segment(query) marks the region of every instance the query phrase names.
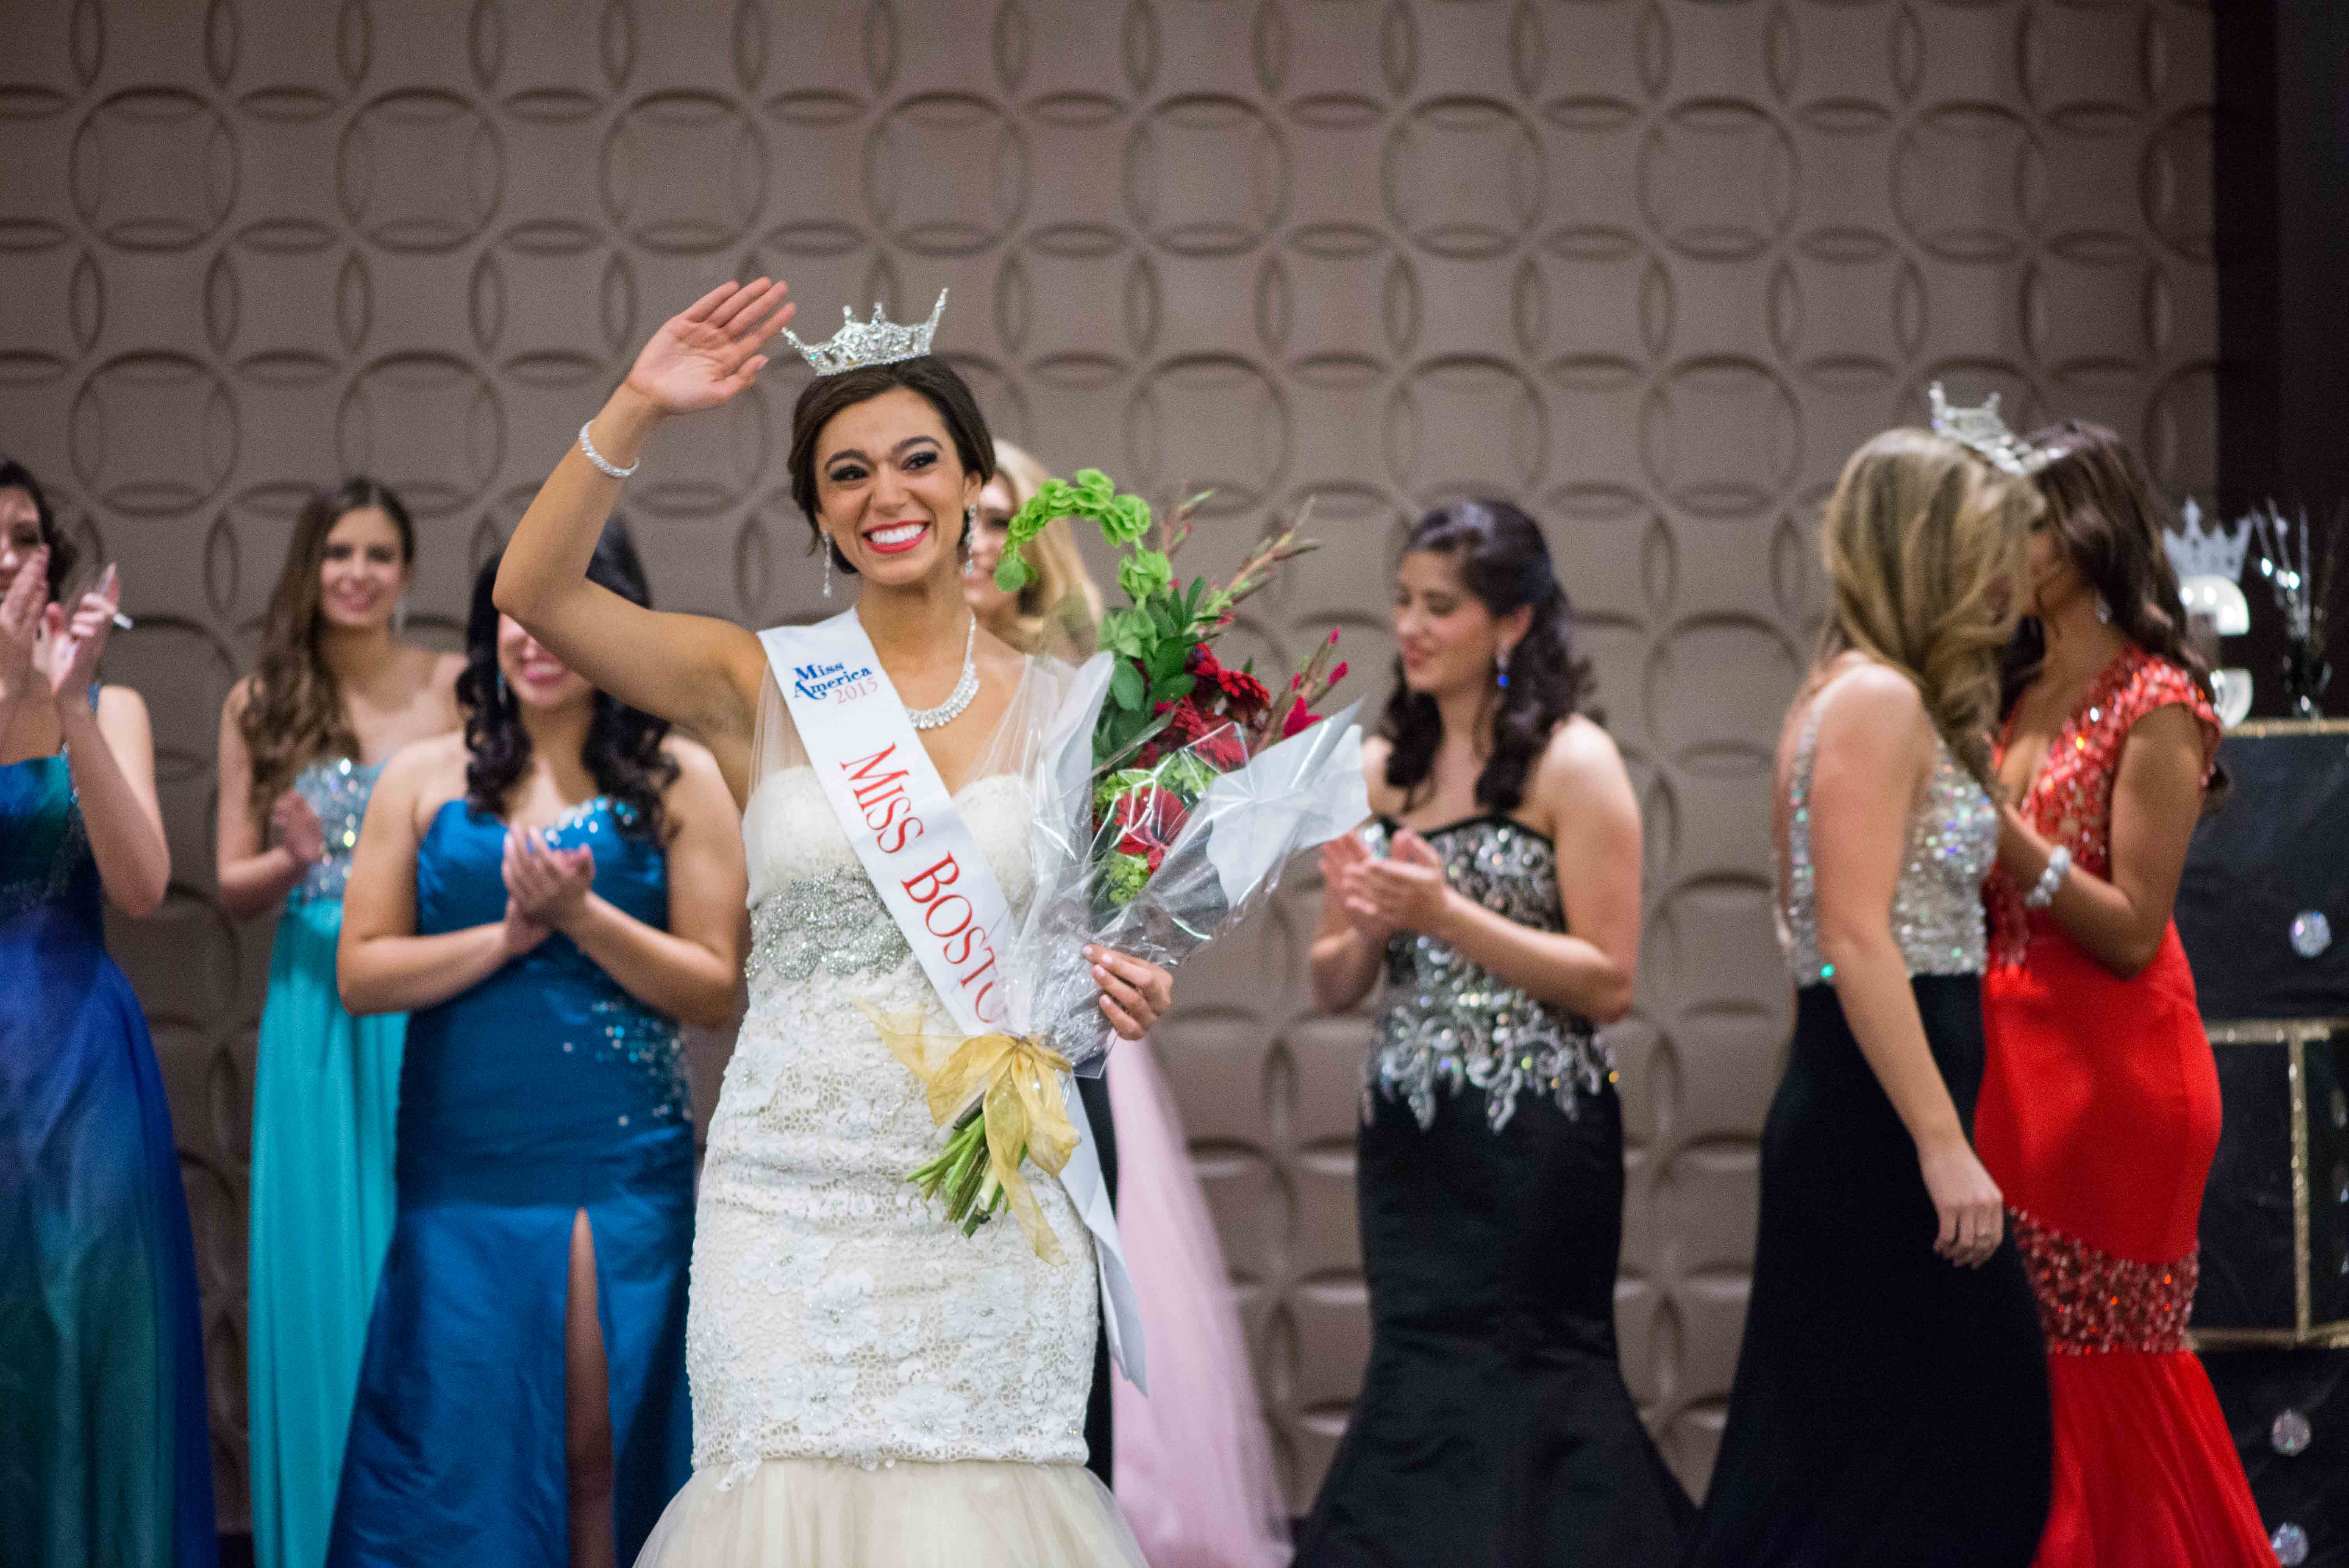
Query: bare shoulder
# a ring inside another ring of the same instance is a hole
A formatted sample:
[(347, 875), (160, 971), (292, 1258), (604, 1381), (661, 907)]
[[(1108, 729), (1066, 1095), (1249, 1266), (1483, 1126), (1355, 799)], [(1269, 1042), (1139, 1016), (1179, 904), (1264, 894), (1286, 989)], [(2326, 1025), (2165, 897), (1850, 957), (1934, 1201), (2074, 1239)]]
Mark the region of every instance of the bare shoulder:
[(230, 688), (223, 704), (223, 718), (232, 724), (240, 724), (258, 691), (258, 675), (247, 675), (235, 681)]
[(379, 791), (405, 791), (419, 797), (438, 792), (463, 793), (465, 770), (470, 757), (461, 733), (449, 732), (409, 743), (395, 751), (386, 763), (376, 788)]
[(1554, 780), (1570, 789), (1622, 776), (1624, 769), (1619, 749), (1604, 727), (1581, 714), (1572, 715), (1554, 729), (1537, 765), (1537, 779), (1545, 785)]
[(1821, 748), (1884, 758), (1912, 752), (1920, 758), (1930, 754), (1933, 731), (1920, 691), (1904, 674), (1879, 663), (1866, 659), (1830, 677), (1815, 700), (1819, 707), (1818, 736)]
[(663, 741), (663, 753), (678, 766), (678, 779), (668, 789), (672, 797), (683, 792), (688, 796), (710, 795), (730, 798), (720, 769), (711, 749), (698, 742), (674, 732)]
[(126, 724), (144, 730), (150, 727), (149, 708), (140, 694), (129, 686), (107, 683), (99, 687), (95, 711), (102, 727)]

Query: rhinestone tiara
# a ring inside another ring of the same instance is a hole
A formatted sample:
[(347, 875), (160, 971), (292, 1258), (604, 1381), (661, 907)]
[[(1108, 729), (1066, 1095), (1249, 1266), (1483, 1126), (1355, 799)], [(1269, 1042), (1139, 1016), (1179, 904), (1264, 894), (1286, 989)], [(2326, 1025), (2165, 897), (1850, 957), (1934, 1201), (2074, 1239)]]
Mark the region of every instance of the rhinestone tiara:
[(1931, 430), (1967, 448), (2001, 470), (2016, 477), (2030, 477), (2046, 467), (2059, 455), (2052, 449), (2030, 446), (2009, 428), (1999, 413), (2000, 394), (1992, 391), (1982, 404), (1972, 407), (1951, 406), (1947, 400), (1942, 385), (1937, 381), (1930, 385)]
[(822, 377), (868, 366), (890, 364), (927, 355), (948, 294), (944, 288), (926, 322), (901, 325), (888, 321), (879, 302), (875, 303), (870, 321), (859, 323), (849, 307), (843, 306), (843, 326), (826, 343), (811, 346), (787, 329), (784, 335)]

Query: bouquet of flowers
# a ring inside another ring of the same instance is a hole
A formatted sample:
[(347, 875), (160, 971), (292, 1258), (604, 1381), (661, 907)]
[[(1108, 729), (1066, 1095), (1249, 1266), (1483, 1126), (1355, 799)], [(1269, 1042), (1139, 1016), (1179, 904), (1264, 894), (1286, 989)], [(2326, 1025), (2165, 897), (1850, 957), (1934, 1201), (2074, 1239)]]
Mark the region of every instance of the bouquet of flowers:
[[(1020, 929), (1003, 958), (1009, 1018), (1005, 1033), (968, 1042), (909, 1040), (902, 1028), (886, 1035), (898, 1057), (929, 1086), (933, 1119), (953, 1126), (946, 1150), (909, 1177), (968, 1233), (1008, 1206), (1043, 1256), (1058, 1253), (1018, 1171), (1024, 1159), (1056, 1175), (1071, 1151), (1057, 1073), (1100, 1073), (1111, 1042), (1083, 947), (1096, 944), (1172, 968), (1268, 897), (1290, 857), (1350, 830), (1369, 814), (1353, 706), (1326, 722), (1314, 707), (1345, 674), (1333, 630), (1276, 693), (1246, 665), (1233, 670), (1213, 650), (1241, 602), (1268, 583), (1283, 563), (1315, 548), (1294, 521), (1262, 539), (1226, 583), (1175, 582), (1171, 557), (1191, 535), (1197, 496), (1160, 526), (1142, 499), (1117, 491), (1106, 474), (1083, 469), (1070, 481), (1051, 480), (1011, 520), (997, 584), (1014, 593), (1029, 579), (1021, 549), (1056, 517), (1089, 517), (1122, 552), (1117, 578), (1128, 603), (1104, 617), (1100, 653), (1088, 662), (1046, 741), (1030, 783), (1036, 815), (1030, 840), (1036, 887)], [(982, 1086), (968, 1067), (980, 1043), (1001, 1065)]]

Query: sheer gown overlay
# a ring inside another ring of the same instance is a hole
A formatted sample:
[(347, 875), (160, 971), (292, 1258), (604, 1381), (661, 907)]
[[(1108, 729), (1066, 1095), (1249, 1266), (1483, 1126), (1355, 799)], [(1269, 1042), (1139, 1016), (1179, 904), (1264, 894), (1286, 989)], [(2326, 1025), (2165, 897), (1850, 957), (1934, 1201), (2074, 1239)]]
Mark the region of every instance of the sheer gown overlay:
[[(943, 1144), (914, 1078), (890, 1056), (857, 1004), (923, 1016), (941, 1034), (953, 1026), (825, 799), (770, 674), (761, 706), (753, 782), (743, 826), (752, 902), (748, 1006), (711, 1127), (697, 1219), (688, 1356), (694, 1406), (694, 1474), (639, 1559), (649, 1564), (1086, 1564), (1140, 1561), (1106, 1491), (1084, 1468), (1083, 1417), (1094, 1363), (1096, 1280), (1090, 1238), (1057, 1182), (1031, 1183), (1064, 1254), (1057, 1264), (1041, 1261), (1016, 1225), (991, 1222), (967, 1239), (904, 1180)], [(1066, 666), (1030, 659), (1016, 696), (955, 800), (1016, 913), (1030, 894), (1028, 766), (1070, 680)]]

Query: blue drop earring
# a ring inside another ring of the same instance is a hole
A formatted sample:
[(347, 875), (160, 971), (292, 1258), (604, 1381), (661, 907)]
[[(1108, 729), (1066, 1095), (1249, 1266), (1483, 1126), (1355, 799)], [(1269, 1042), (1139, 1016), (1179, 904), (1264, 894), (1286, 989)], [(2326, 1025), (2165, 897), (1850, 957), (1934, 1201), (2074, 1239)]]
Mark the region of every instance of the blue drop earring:
[(1497, 688), (1505, 689), (1509, 686), (1508, 666), (1508, 649), (1505, 646), (1495, 654), (1495, 676)]

